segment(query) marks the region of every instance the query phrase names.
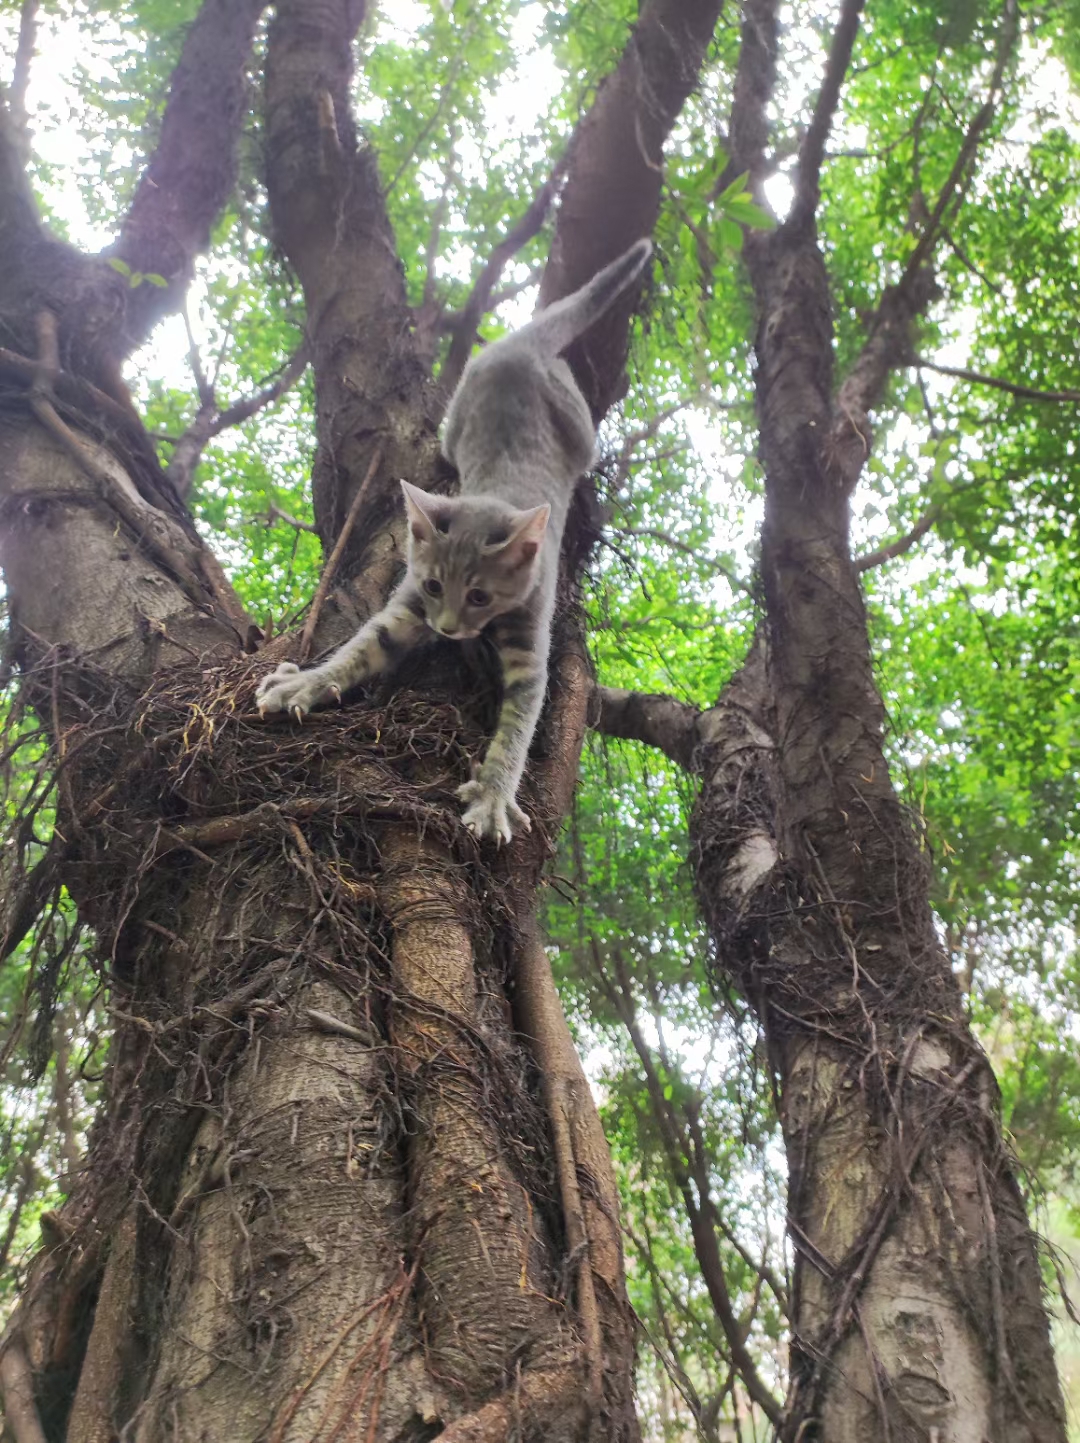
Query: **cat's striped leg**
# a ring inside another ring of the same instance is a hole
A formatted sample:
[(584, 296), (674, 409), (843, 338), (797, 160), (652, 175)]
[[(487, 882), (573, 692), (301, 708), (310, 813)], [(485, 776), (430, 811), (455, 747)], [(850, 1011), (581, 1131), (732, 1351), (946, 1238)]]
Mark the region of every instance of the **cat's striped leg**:
[(475, 835), (509, 842), (514, 832), (530, 831), (530, 819), (516, 803), (517, 789), (525, 768), (528, 752), (542, 708), (547, 680), (548, 627), (522, 608), (496, 619), (488, 629), (499, 654), (503, 677), (503, 696), (496, 732), (475, 778), (458, 789), (457, 796), (468, 804), (462, 819)]
[(260, 714), (288, 711), (298, 720), (313, 708), (340, 701), (343, 693), (361, 681), (390, 669), (404, 653), (420, 640), (425, 631), (424, 608), (420, 596), (412, 582), (405, 579), (384, 608), (361, 627), (356, 634), (319, 666), (302, 671), (292, 662), (283, 662), (260, 682), (255, 699)]

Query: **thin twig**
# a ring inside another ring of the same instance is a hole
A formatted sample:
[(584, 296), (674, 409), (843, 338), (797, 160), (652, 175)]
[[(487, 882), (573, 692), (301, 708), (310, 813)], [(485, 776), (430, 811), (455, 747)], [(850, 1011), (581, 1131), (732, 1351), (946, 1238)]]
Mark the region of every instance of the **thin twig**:
[(279, 521), (297, 530), (317, 534), (317, 527), (312, 523), (304, 521), (294, 517), (271, 501), (265, 511), (255, 513), (248, 519), (251, 523), (264, 525), (268, 527)]
[(703, 556), (698, 549), (672, 536), (661, 529), (648, 527), (621, 528), (619, 534), (628, 537), (650, 537), (669, 547), (706, 564), (710, 570), (724, 576), (734, 590), (749, 596), (754, 595), (751, 586), (739, 578), (737, 574), (725, 563), (716, 558)]
[(200, 402), (200, 407), (212, 411), (216, 411), (216, 403), (213, 388), (206, 376), (201, 360), (199, 349), (195, 339), (186, 303), (181, 309), (188, 343), (188, 356)]
[(940, 374), (953, 377), (1000, 390), (1024, 399), (1054, 403), (1080, 403), (1080, 390), (1067, 389), (1050, 391), (1027, 386), (965, 368), (940, 365), (919, 356), (913, 364)]
[(375, 451), (365, 476), (351, 504), (334, 547), (320, 578), (302, 634), (297, 659), (302, 666), (309, 653), (322, 608), (369, 486), (382, 460), (383, 449), (380, 445)]

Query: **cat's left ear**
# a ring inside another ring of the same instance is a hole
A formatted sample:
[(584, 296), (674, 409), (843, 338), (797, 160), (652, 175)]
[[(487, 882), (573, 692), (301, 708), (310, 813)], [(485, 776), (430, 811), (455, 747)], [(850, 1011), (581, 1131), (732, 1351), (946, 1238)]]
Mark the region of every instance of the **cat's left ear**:
[(519, 513), (510, 536), (502, 550), (503, 557), (514, 570), (533, 561), (543, 541), (551, 511), (550, 505), (546, 504), (539, 507)]
[(400, 484), (402, 488), (410, 530), (414, 539), (419, 542), (431, 542), (439, 528), (440, 513), (437, 504), (431, 496), (405, 480), (401, 480)]

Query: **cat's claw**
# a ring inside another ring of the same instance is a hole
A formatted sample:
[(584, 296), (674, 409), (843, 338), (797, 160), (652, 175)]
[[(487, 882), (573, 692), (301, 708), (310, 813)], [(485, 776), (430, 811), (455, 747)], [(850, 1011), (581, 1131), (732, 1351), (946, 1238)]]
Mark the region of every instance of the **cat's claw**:
[(465, 825), (479, 840), (489, 836), (499, 843), (509, 843), (515, 833), (531, 832), (531, 820), (512, 798), (487, 787), (482, 781), (474, 779), (459, 787), (456, 794), (461, 801), (469, 803), (462, 818)]
[(277, 668), (262, 679), (256, 691), (255, 702), (260, 716), (265, 718), (268, 714), (283, 712), (290, 714), (297, 722), (301, 722), (306, 714), (314, 708), (335, 701), (340, 705), (341, 695), (340, 688), (334, 683), (327, 681), (319, 667), (303, 672), (293, 662), (281, 662)]

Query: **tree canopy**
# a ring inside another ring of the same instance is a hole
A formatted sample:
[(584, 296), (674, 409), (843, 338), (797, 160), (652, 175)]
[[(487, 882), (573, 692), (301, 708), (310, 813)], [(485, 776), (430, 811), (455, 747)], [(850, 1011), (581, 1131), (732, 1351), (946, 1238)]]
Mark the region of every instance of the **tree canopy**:
[[(922, 301), (917, 347), (901, 358), (873, 410), (874, 437), (851, 505), (894, 778), (931, 869), (935, 922), (1001, 1086), (1004, 1121), (1044, 1231), (1047, 1285), (1068, 1285), (1080, 1222), (1080, 915), (1080, 522), (1080, 356), (1080, 111), (1076, 4), (881, 2), (864, 15), (821, 169), (817, 226), (830, 284), (838, 376), (863, 352), (871, 319), (910, 266), (930, 216), (940, 231), (932, 288)], [(561, 996), (601, 1107), (622, 1196), (631, 1298), (641, 1320), (638, 1368), (643, 1429), (648, 1438), (766, 1438), (766, 1420), (719, 1320), (692, 1225), (695, 1208), (712, 1216), (728, 1295), (762, 1387), (783, 1397), (792, 1252), (785, 1238), (785, 1167), (765, 1046), (748, 1001), (726, 983), (694, 898), (688, 826), (698, 783), (656, 747), (604, 734), (594, 713), (572, 812), (546, 880), (544, 919)], [(582, 591), (591, 659), (601, 687), (667, 695), (691, 709), (708, 709), (744, 661), (763, 608), (757, 549), (763, 502), (752, 356), (755, 310), (742, 254), (746, 234), (771, 228), (801, 202), (790, 177), (813, 120), (836, 16), (801, 0), (786, 8), (764, 194), (753, 198), (729, 129), (742, 17), (725, 8), (665, 153), (653, 275), (631, 337), (627, 390), (603, 422), (597, 481), (603, 513)], [(624, 0), (548, 3), (388, 0), (365, 18), (357, 39), (355, 116), (375, 159), (418, 333), (431, 358), (445, 359), (492, 254), (510, 238), (509, 253), (482, 306), (481, 341), (522, 322), (535, 305), (572, 138), (639, 14)], [(313, 510), (314, 408), (300, 282), (271, 225), (255, 71), (245, 91), (238, 178), (201, 259), (185, 311), (150, 332), (124, 375), (156, 448), (249, 612), (268, 638), (300, 622), (315, 590), (329, 523)], [(0, 5), (0, 48), (10, 109), (28, 120), (33, 195), (52, 230), (82, 247), (110, 246), (158, 142), (170, 84), (197, 0), (27, 1)], [(0, 1207), (6, 1297), (67, 1187), (85, 1138), (111, 1024), (108, 999), (65, 899), (0, 969), (0, 1017), (6, 1029)], [(39, 723), (8, 685), (7, 814), (33, 819), (16, 844), (33, 859), (46, 844), (55, 801)], [(114, 248), (111, 265), (151, 311), (168, 279), (126, 262)], [(1061, 1302), (1058, 1356), (1073, 1407), (1080, 1407), (1080, 1357)]]

